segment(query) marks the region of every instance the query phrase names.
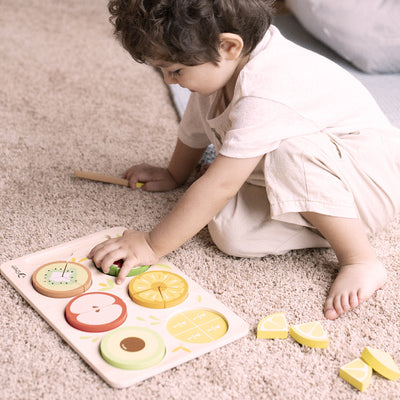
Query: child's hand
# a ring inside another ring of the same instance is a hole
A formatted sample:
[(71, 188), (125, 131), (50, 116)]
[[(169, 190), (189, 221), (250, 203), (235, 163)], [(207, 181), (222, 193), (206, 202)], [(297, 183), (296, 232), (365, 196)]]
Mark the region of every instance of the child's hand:
[(133, 166), (125, 172), (124, 176), (129, 182), (131, 188), (136, 190), (136, 182), (144, 182), (142, 189), (148, 191), (168, 191), (176, 188), (178, 185), (169, 172), (168, 169), (164, 168), (156, 167), (144, 163), (137, 165)]
[(155, 254), (149, 243), (149, 234), (145, 232), (141, 232), (128, 230), (124, 232), (122, 237), (110, 239), (97, 245), (89, 253), (88, 258), (93, 259), (94, 263), (106, 273), (108, 273), (111, 265), (117, 260), (123, 259), (124, 262), (119, 273), (117, 280), (118, 285), (122, 283), (131, 269), (136, 266), (153, 264), (157, 262), (158, 258)]

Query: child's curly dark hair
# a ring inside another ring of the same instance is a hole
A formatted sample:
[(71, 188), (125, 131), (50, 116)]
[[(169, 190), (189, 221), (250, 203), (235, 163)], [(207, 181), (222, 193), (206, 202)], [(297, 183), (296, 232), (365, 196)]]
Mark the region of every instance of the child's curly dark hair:
[(111, 15), (110, 20), (115, 28), (115, 34), (125, 48), (137, 62), (143, 63), (153, 60), (159, 60), (191, 66), (211, 62), (215, 64), (219, 61), (220, 34), (226, 32), (234, 33), (240, 35), (244, 42), (243, 55), (247, 55), (253, 50), (263, 37), (271, 23), (273, 0), (110, 0), (108, 6)]

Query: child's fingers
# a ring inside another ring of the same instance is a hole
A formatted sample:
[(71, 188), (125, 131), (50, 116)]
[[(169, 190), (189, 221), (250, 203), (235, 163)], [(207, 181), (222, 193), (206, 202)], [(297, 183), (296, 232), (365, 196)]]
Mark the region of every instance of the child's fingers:
[(133, 166), (126, 171), (124, 175), (124, 177), (130, 181), (136, 180), (136, 182), (151, 179), (151, 172), (154, 168), (147, 164), (143, 163), (138, 165)]
[[(129, 182), (129, 186), (133, 189), (140, 187), (146, 191), (167, 191), (172, 189), (177, 186), (176, 182), (172, 179), (168, 171), (164, 168), (156, 167), (146, 164), (140, 164), (132, 167), (126, 171), (125, 175)], [(143, 185), (139, 184), (143, 183)]]
[(103, 243), (99, 243), (101, 244), (98, 244), (89, 251), (91, 252), (89, 252), (87, 257), (91, 259), (93, 258), (97, 251), (101, 248)]
[(122, 284), (126, 278), (131, 269), (138, 265), (137, 261), (135, 258), (131, 257), (125, 260), (121, 268), (117, 278), (117, 284)]
[(171, 182), (166, 180), (160, 181), (149, 181), (145, 183), (142, 187), (143, 190), (150, 192), (159, 192), (168, 191), (175, 187), (176, 186), (174, 182)]
[(103, 243), (100, 243), (91, 249), (88, 255), (88, 258), (93, 259), (93, 262), (95, 257), (98, 258), (99, 258), (99, 253), (101, 253), (102, 249), (103, 249), (106, 242), (101, 242)]
[(96, 254), (100, 252), (104, 249), (109, 246), (114, 245), (114, 248), (116, 248), (115, 245), (119, 240), (119, 238), (110, 238), (112, 239), (108, 239), (98, 244), (90, 250), (90, 251), (87, 257), (92, 259), (95, 255)]
[(88, 258), (91, 258), (97, 267), (102, 269), (106, 273), (108, 273), (110, 267), (114, 261), (121, 259), (122, 258), (117, 258), (113, 259), (113, 257), (117, 257), (121, 252), (118, 243), (114, 238), (109, 240), (101, 243), (94, 247), (89, 253)]
[(133, 175), (129, 175), (128, 180), (130, 188), (134, 190), (138, 188), (142, 188), (146, 183), (149, 179), (150, 181), (149, 177), (146, 176), (146, 174), (131, 174)]
[(144, 185), (145, 184), (143, 179), (139, 180), (137, 177), (133, 177), (128, 180), (129, 184), (129, 187), (134, 190), (139, 189), (137, 188), (142, 188)]
[(109, 273), (111, 265), (115, 262), (119, 260), (124, 259), (126, 256), (126, 252), (122, 249), (117, 249), (109, 252), (104, 256), (100, 262), (100, 265), (96, 263), (96, 265), (100, 267), (104, 273)]
[(125, 171), (124, 176), (126, 179), (130, 179), (130, 177), (138, 171), (143, 168), (144, 165), (142, 164), (138, 165), (135, 165), (131, 167)]
[(143, 181), (139, 181), (139, 177), (136, 170), (138, 169), (136, 167), (132, 167), (126, 171), (124, 175), (124, 178), (128, 180), (130, 188), (134, 190), (138, 187), (137, 184)]

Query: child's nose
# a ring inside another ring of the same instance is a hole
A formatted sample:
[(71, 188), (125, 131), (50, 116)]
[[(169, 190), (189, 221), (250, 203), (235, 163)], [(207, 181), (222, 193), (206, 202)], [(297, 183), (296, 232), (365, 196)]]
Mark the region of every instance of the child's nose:
[(166, 84), (173, 84), (177, 83), (176, 79), (172, 76), (171, 75), (169, 72), (164, 69), (162, 69), (163, 75), (164, 80)]

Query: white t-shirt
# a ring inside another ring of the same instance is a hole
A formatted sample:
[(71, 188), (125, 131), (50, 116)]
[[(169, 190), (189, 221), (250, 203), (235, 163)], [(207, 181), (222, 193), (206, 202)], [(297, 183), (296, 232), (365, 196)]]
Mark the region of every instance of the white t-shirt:
[(325, 132), (335, 135), (341, 135), (370, 128), (391, 128), (390, 124), (367, 89), (348, 72), (328, 59), (297, 45), (283, 37), (275, 26), (271, 26), (263, 39), (251, 54), (248, 62), (238, 76), (232, 100), (222, 113), (217, 113), (221, 108), (222, 90), (206, 97), (193, 92), (190, 98), (179, 128), (178, 135), (182, 142), (193, 148), (205, 147), (211, 143), (215, 146), (217, 153), (234, 158), (249, 158), (270, 152), (277, 148), (283, 139), (320, 132)]

